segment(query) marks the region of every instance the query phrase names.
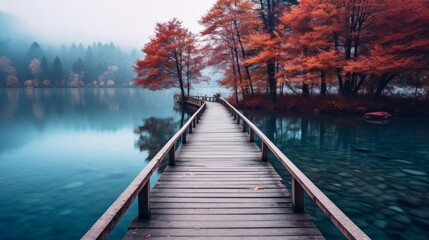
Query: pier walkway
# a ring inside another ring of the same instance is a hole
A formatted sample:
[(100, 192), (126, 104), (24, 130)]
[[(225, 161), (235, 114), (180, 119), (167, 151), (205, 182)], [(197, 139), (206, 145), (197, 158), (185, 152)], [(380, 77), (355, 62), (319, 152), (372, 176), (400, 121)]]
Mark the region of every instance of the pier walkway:
[(220, 103), (207, 103), (207, 108), (199, 123), (187, 139), (187, 144), (182, 145), (176, 152), (176, 165), (167, 167), (151, 193), (151, 216), (149, 220), (137, 220), (132, 223), (125, 239), (140, 239), (150, 235), (153, 239), (163, 238), (180, 237), (184, 239), (216, 237), (222, 237), (230, 239), (233, 237), (250, 238), (261, 236), (267, 237), (279, 236), (271, 239), (288, 239), (283, 236), (295, 236), (289, 239), (322, 239), (320, 232), (315, 226), (308, 214), (294, 213), (292, 209), (292, 202), (290, 194), (281, 182), (281, 179), (269, 163), (261, 161), (261, 151), (256, 144), (249, 141), (249, 137), (236, 122), (226, 109)]
[[(348, 218), (300, 171), (277, 148), (269, 139), (246, 118), (226, 101), (221, 99), (215, 99), (219, 102), (209, 102), (187, 97), (186, 102), (200, 107), (194, 115), (149, 163), (139, 175), (85, 235), (82, 239), (104, 239), (126, 211), (134, 199), (138, 196), (139, 212), (136, 218), (129, 227), (125, 239), (308, 239), (324, 239), (318, 228), (314, 224), (311, 218), (304, 210), (304, 191), (310, 196), (348, 239), (370, 239)], [(292, 193), (288, 191), (281, 178), (266, 159), (269, 149), (292, 175)], [(150, 190), (150, 176), (162, 160), (168, 156), (169, 164), (154, 188)], [(254, 142), (255, 134), (262, 140), (261, 150)], [(180, 140), (182, 144), (175, 150), (175, 143)]]

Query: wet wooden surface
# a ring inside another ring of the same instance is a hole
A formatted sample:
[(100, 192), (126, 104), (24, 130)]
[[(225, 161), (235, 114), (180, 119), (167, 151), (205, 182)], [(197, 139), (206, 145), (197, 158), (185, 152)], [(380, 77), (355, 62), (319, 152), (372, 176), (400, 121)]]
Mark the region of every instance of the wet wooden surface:
[(268, 162), (261, 162), (261, 151), (256, 144), (249, 141), (249, 135), (243, 132), (241, 127), (221, 104), (215, 103), (208, 103), (207, 108), (199, 123), (187, 137), (187, 143), (181, 146), (176, 152), (175, 157), (176, 165), (167, 167), (159, 180), (150, 194), (151, 216), (149, 220), (143, 220), (136, 218), (130, 226), (125, 239), (324, 239), (312, 221), (311, 217), (305, 213), (293, 213), (291, 195), (284, 186), (280, 177)]

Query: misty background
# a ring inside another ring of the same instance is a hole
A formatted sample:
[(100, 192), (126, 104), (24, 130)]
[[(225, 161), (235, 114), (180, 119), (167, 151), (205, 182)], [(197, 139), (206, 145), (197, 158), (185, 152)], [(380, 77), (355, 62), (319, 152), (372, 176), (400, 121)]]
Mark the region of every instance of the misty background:
[[(117, 1), (85, 1), (81, 0), (73, 1), (59, 1), (43, 0), (37, 1), (15, 0), (2, 0), (0, 4), (0, 87), (16, 87), (20, 86), (33, 87), (48, 87), (109, 86), (130, 86), (135, 74), (132, 67), (137, 59), (143, 57), (140, 50), (152, 35), (156, 22), (165, 22), (175, 17), (183, 21), (183, 25), (198, 34), (203, 28), (198, 24), (199, 18), (205, 13), (215, 1), (188, 0), (180, 1), (171, 0), (157, 1), (137, 1), (133, 0)], [(213, 78), (213, 71), (207, 70), (206, 74)]]

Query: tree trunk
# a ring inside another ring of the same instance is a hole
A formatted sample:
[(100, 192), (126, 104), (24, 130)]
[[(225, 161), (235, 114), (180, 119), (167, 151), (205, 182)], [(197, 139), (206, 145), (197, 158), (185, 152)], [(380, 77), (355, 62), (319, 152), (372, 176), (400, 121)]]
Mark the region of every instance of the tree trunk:
[(240, 82), (242, 93), (243, 100), (245, 97), (245, 90), (243, 86), (243, 83), (240, 64), (238, 53), (238, 49), (235, 47), (234, 55), (235, 55), (237, 70)]
[[(246, 60), (246, 53), (243, 44), (241, 40), (241, 38), (237, 23), (238, 22), (234, 21), (235, 28), (236, 30), (237, 40), (240, 46), (243, 59)], [(247, 78), (248, 78), (251, 91), (252, 96), (254, 96), (254, 90), (252, 81), (249, 68), (248, 66), (244, 66), (244, 67), (246, 71)]]
[(267, 73), (269, 89), (269, 98), (272, 104), (277, 102), (277, 93), (276, 95), (277, 89), (277, 84), (275, 76), (275, 63), (271, 62), (267, 63)]
[(327, 72), (323, 71), (321, 73), (321, 84), (320, 95), (322, 96), (326, 96), (327, 91), (326, 80), (326, 73)]
[(235, 62), (234, 57), (234, 53), (232, 49), (230, 49), (231, 53), (231, 60), (233, 73), (234, 79), (234, 85), (235, 95), (235, 99), (237, 104), (239, 103), (238, 92), (237, 80), (236, 73)]
[(375, 94), (374, 92), (373, 101), (375, 102), (379, 100), (385, 87), (387, 86), (388, 82), (393, 79), (394, 76), (387, 76), (387, 74), (385, 74), (378, 79), (377, 84), (377, 88)]
[(302, 96), (306, 97), (309, 96), (310, 92), (309, 91), (309, 85), (303, 82), (302, 87)]
[(183, 81), (182, 77), (179, 77), (179, 80), (181, 93), (182, 101), (185, 97), (185, 94)]

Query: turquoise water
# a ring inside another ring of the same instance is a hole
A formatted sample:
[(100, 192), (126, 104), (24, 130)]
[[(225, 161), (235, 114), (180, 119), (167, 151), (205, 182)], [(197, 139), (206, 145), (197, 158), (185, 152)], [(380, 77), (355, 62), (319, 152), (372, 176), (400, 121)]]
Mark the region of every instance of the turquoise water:
[[(364, 122), (360, 116), (314, 115), (302, 115), (280, 114), (261, 112), (244, 112), (325, 194), (373, 239), (429, 239), (429, 159), (429, 118), (395, 118), (389, 123), (385, 125), (371, 124)], [(322, 229), (322, 233), (329, 239), (342, 239), (341, 235), (314, 203), (310, 199), (306, 199), (306, 208), (314, 218), (317, 226)], [(289, 185), (290, 176), (272, 155), (270, 160)]]
[[(144, 91), (140, 89), (0, 89), (0, 203), (0, 239), (79, 239), (118, 196), (147, 163), (146, 158), (156, 152), (179, 128), (182, 121), (186, 120), (189, 115), (173, 105), (173, 91), (155, 92)], [(133, 206), (112, 234), (110, 239), (120, 239), (125, 234), (127, 226), (136, 214), (136, 208)], [(162, 126), (163, 130), (154, 138), (153, 133), (157, 126)], [(140, 126), (146, 126), (145, 130), (140, 134), (133, 131)], [(153, 184), (159, 177), (159, 172), (153, 175)]]

